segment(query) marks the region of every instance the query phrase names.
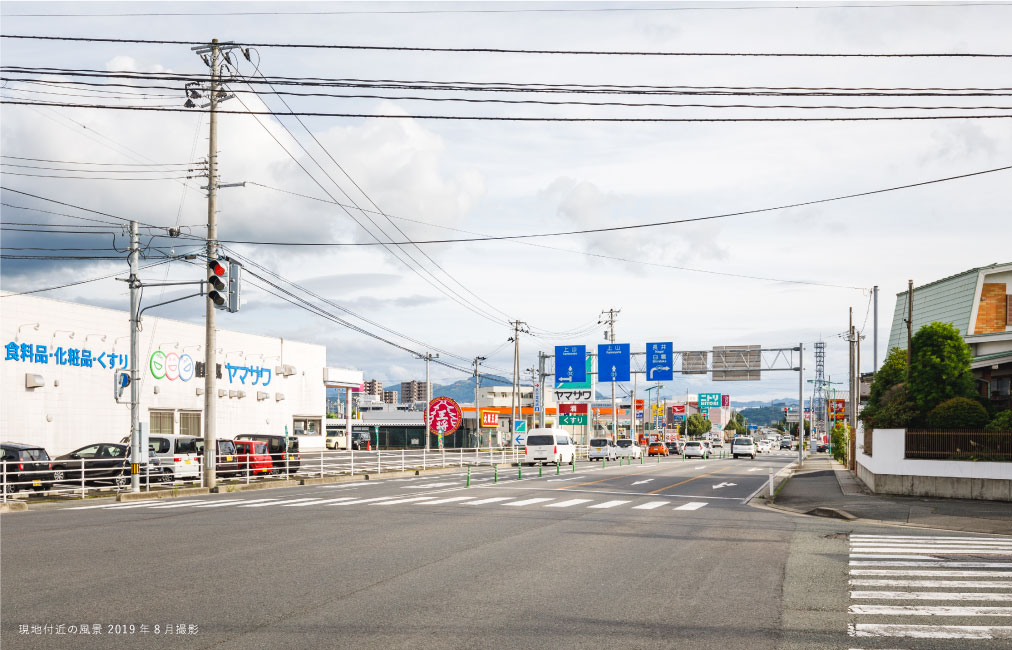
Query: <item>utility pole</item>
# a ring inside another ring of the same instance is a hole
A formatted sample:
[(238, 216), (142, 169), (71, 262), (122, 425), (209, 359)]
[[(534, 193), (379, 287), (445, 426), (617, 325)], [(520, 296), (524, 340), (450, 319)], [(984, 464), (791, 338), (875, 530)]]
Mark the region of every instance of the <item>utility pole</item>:
[(521, 406), (519, 393), (520, 389), (520, 376), (519, 335), (521, 331), (521, 325), (527, 325), (518, 320), (513, 322), (514, 328), (514, 332), (513, 336), (514, 348), (513, 387), (511, 398), (511, 421), (509, 426), (509, 430), (512, 438), (515, 433), (515, 423)]
[(537, 427), (544, 428), (545, 424), (545, 415), (546, 407), (544, 397), (545, 393), (544, 388), (546, 376), (546, 372), (545, 368), (546, 356), (544, 352), (538, 351), (538, 382), (534, 390), (540, 392), (540, 399), (537, 400), (540, 406), (540, 411), (537, 415), (538, 419)]
[[(205, 302), (205, 359), (204, 412), (204, 475), (203, 487), (216, 488), (216, 402), (217, 398), (216, 383), (216, 309), (209, 292)], [(207, 256), (209, 261), (217, 259), (217, 236), (216, 213), (217, 183), (217, 110), (219, 87), (219, 61), (220, 49), (217, 39), (213, 39), (210, 50), (209, 136), (207, 214)]]
[(139, 353), (138, 336), (139, 320), (140, 282), (137, 276), (139, 268), (139, 246), (138, 225), (137, 221), (130, 221), (130, 230), (129, 278), (130, 304), (130, 402), (131, 429), (131, 492), (140, 492), (140, 464), (143, 450), (146, 456), (147, 447), (143, 443), (139, 426), (139, 377), (137, 363)]
[(908, 282), (908, 312), (906, 321), (907, 331), (907, 368), (906, 377), (908, 383), (910, 379), (912, 336), (913, 304), (913, 281), (911, 278)]
[(480, 441), (481, 421), (481, 416), (479, 406), (479, 395), (480, 373), (479, 366), (480, 362), (486, 360), (486, 357), (476, 356), (474, 363), (475, 368), (474, 372), (475, 382), (475, 412), (476, 436)]
[(849, 428), (848, 457), (848, 468), (853, 471), (856, 466), (855, 456), (856, 446), (856, 430), (857, 414), (856, 412), (857, 404), (855, 384), (860, 380), (856, 378), (855, 365), (855, 329), (853, 323), (853, 309), (851, 306), (850, 311), (850, 322), (848, 334), (849, 350), (849, 369), (850, 409)]
[(878, 367), (878, 298), (879, 288), (877, 284), (873, 288), (873, 375), (877, 373)]
[(424, 412), (425, 434), (425, 449), (429, 451), (430, 447), (429, 414), (429, 405), (432, 400), (432, 395), (429, 370), (429, 365), (432, 359), (439, 358), (439, 354), (434, 354), (428, 352), (423, 355), (412, 355), (416, 359), (420, 359), (425, 361), (426, 404)]
[[(615, 319), (620, 310), (610, 309), (601, 313), (602, 317), (607, 313), (607, 321), (601, 320), (599, 324), (607, 324), (609, 327), (609, 331), (605, 332), (605, 339), (610, 341), (613, 345), (615, 342)], [(617, 429), (618, 416), (617, 418), (616, 392), (616, 381), (611, 381), (612, 430), (612, 441), (616, 441), (618, 436)], [(601, 376), (600, 357), (598, 357), (598, 374), (599, 382)]]
[(803, 359), (804, 351), (804, 344), (801, 342), (798, 349), (799, 353), (799, 364), (798, 368), (799, 374), (799, 444), (798, 442), (799, 456), (798, 461), (799, 467), (803, 464), (804, 458), (804, 441), (805, 437), (804, 424), (804, 363)]
[(637, 444), (636, 427), (636, 414), (637, 416), (636, 403), (637, 375), (634, 371), (632, 374), (633, 382), (632, 392), (630, 398), (630, 439), (634, 442), (631, 444)]

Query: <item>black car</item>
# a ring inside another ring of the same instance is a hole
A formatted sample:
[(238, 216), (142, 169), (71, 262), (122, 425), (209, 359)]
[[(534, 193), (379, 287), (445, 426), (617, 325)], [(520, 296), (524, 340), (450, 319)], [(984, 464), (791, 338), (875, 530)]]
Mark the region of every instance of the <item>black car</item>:
[(789, 438), (782, 438), (780, 442), (780, 450), (788, 449), (786, 450), (792, 450), (794, 446), (793, 441)]
[(670, 455), (680, 455), (679, 446), (677, 442), (667, 442), (666, 445), (668, 447)]
[(52, 462), (45, 449), (36, 445), (8, 442), (0, 443), (2, 454), (2, 488), (6, 493), (11, 494), (23, 489), (31, 488), (36, 491), (45, 490), (52, 482)]
[(824, 442), (818, 442), (816, 447), (816, 451), (820, 453), (828, 451), (828, 443)]
[[(215, 459), (216, 473), (219, 478), (239, 476), (242, 473), (236, 448), (233, 440), (218, 439), (216, 442), (216, 452)], [(196, 440), (197, 455), (201, 457), (201, 463), (203, 463), (204, 440)]]
[(280, 435), (258, 434), (244, 434), (236, 436), (236, 440), (250, 440), (268, 443), (268, 451), (272, 459), (273, 468), (272, 473), (276, 474), (295, 473), (300, 467), (299, 439), (295, 437)]
[(81, 482), (83, 472), (85, 482), (102, 481), (113, 481), (118, 487), (130, 484), (130, 449), (128, 445), (115, 443), (95, 443), (59, 456), (53, 459), (53, 479), (55, 483), (70, 482)]

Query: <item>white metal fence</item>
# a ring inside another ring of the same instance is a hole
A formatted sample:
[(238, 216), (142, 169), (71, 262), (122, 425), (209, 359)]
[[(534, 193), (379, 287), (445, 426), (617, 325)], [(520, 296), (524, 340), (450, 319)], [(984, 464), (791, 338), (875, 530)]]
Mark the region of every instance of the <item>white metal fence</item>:
[[(341, 476), (369, 475), (441, 468), (507, 466), (515, 465), (523, 460), (524, 450), (521, 446), (498, 448), (479, 448), (379, 450), (373, 451), (317, 450), (285, 455), (284, 459), (274, 458), (271, 462), (244, 461), (247, 457), (241, 454), (223, 470), (221, 457), (216, 475), (217, 481), (221, 485)], [(18, 461), (0, 461), (3, 500), (22, 498), (31, 493), (78, 498), (131, 490), (130, 464), (122, 462), (116, 467), (100, 467), (92, 460), (80, 459), (60, 462), (38, 461), (45, 469), (30, 469)], [(182, 479), (174, 477), (172, 458), (165, 458), (161, 465), (144, 464), (141, 468), (140, 481), (142, 490), (201, 486), (203, 477), (203, 462), (195, 461), (197, 475)], [(587, 460), (587, 446), (576, 446), (575, 460)]]

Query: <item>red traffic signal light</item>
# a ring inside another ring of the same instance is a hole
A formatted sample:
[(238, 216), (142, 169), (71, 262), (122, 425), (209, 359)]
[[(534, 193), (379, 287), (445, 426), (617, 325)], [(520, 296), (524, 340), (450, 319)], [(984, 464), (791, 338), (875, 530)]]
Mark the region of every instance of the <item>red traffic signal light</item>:
[(225, 266), (216, 260), (210, 260), (209, 263), (209, 268), (211, 272), (215, 275), (219, 277), (224, 277), (227, 271)]
[(227, 271), (226, 267), (217, 260), (209, 260), (208, 264), (209, 274), (207, 282), (208, 284), (208, 296), (217, 308), (223, 308), (225, 304), (226, 300), (224, 293), (226, 285), (222, 278), (226, 275)]

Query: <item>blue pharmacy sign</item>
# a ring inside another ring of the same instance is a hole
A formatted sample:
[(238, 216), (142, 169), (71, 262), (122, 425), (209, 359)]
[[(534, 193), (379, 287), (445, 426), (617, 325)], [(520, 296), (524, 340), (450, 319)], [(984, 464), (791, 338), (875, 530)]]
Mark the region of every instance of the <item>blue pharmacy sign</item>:
[(670, 342), (646, 343), (646, 376), (648, 382), (657, 381), (669, 381), (673, 380), (673, 344)]
[(599, 344), (598, 349), (598, 382), (628, 382), (630, 378), (630, 344)]
[(581, 383), (587, 381), (586, 362), (586, 345), (576, 345), (574, 346), (555, 346), (555, 380), (557, 386), (564, 384)]

